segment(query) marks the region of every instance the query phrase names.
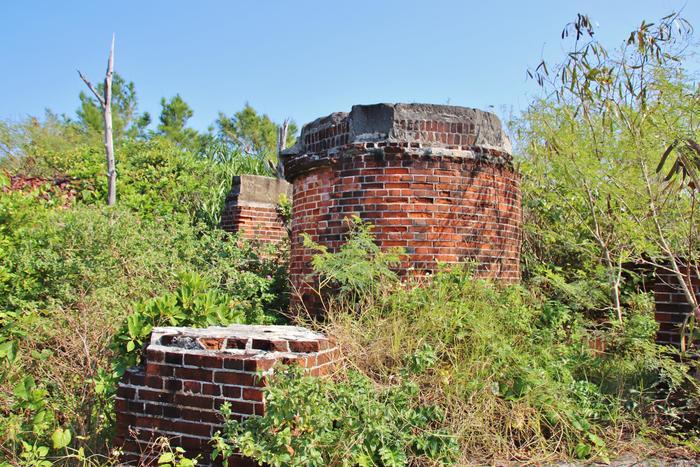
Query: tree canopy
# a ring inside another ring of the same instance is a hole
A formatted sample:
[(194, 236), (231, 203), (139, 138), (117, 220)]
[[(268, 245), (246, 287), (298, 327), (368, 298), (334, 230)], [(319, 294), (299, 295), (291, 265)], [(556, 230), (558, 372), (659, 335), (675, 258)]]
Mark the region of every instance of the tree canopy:
[[(141, 137), (151, 122), (151, 115), (147, 112), (140, 114), (138, 110), (138, 100), (135, 85), (132, 81), (127, 82), (120, 74), (114, 73), (112, 88), (112, 110), (113, 128), (115, 139)], [(102, 134), (104, 126), (100, 104), (95, 97), (82, 91), (79, 95), (80, 106), (76, 112), (79, 123), (87, 134)], [(98, 83), (97, 90), (100, 94), (104, 92), (104, 83)]]
[[(276, 158), (279, 125), (274, 122), (265, 114), (259, 114), (251, 105), (246, 104), (244, 108), (230, 117), (221, 111), (216, 122), (217, 129), (220, 136), (229, 144), (240, 149), (243, 153), (265, 158)], [(296, 138), (297, 126), (293, 121), (289, 123), (286, 146), (290, 146)]]
[(161, 105), (162, 108), (157, 129), (157, 133), (174, 142), (181, 146), (185, 146), (193, 148), (199, 144), (198, 140), (199, 136), (196, 130), (187, 127), (187, 122), (194, 114), (191, 108), (182, 98), (179, 94), (177, 94), (168, 100), (161, 98)]

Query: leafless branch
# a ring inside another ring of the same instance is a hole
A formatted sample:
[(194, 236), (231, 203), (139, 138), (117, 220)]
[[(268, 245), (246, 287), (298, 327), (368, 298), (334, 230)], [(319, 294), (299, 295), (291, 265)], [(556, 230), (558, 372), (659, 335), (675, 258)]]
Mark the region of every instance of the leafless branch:
[(88, 79), (84, 76), (80, 70), (77, 70), (78, 74), (81, 79), (88, 87), (98, 100), (103, 109), (105, 106), (105, 102), (102, 96), (98, 93), (96, 89)]

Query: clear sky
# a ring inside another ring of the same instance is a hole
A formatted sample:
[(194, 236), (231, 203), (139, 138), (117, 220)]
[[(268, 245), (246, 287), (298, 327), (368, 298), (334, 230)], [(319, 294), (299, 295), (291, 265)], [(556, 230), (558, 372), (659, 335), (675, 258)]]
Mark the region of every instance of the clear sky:
[(95, 82), (103, 76), (111, 33), (116, 32), (115, 70), (136, 84), (141, 109), (158, 116), (160, 98), (180, 93), (195, 111), (190, 125), (201, 130), (213, 122), (219, 110), (231, 114), (248, 102), (277, 121), (289, 116), (301, 124), (334, 111), (348, 111), (353, 104), (383, 102), (449, 103), (487, 109), (491, 106), (502, 115), (524, 108), (537, 89), (526, 77), (526, 69), (544, 58), (560, 59), (564, 53), (559, 32), (579, 12), (588, 13), (597, 24), (599, 37), (608, 45), (618, 45), (642, 19), (654, 20), (683, 7), (683, 15), (695, 25), (700, 38), (700, 0), (599, 0), (577, 1), (467, 0), (241, 1), (69, 1), (0, 0), (0, 119), (42, 114), (44, 107), (73, 116), (83, 84), (75, 71), (78, 67)]

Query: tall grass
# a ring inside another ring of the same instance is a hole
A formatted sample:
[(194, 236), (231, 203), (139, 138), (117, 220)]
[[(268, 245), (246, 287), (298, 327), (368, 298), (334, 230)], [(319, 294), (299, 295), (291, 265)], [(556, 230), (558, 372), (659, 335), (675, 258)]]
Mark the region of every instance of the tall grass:
[(213, 227), (219, 227), (221, 220), (221, 214), (225, 204), (226, 197), (231, 189), (234, 176), (246, 174), (253, 175), (274, 176), (275, 174), (269, 162), (263, 158), (245, 154), (238, 150), (231, 147), (222, 141), (214, 141), (204, 147), (198, 156), (212, 164), (216, 174), (216, 181), (210, 188), (210, 193), (200, 201), (197, 212), (195, 216), (207, 225)]

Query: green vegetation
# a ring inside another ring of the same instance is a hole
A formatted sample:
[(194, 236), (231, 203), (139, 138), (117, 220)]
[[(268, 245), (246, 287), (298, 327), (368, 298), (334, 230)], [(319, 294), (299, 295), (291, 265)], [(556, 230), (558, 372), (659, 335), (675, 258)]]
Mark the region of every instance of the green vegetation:
[[(513, 122), (523, 183), (525, 221), (524, 284), (504, 287), (473, 278), (468, 267), (441, 270), (432, 278), (399, 282), (391, 270), (400, 252), (383, 252), (372, 243), (371, 226), (353, 220), (346, 244), (335, 253), (306, 240), (306, 246), (317, 251), (313, 263), (325, 314), (324, 323), (310, 323), (337, 338), (347, 362), (334, 376), (334, 383), (318, 383), (323, 403), (332, 407), (337, 393), (353, 382), (358, 371), (371, 381), (370, 399), (381, 399), (386, 392), (410, 385), (419, 389), (416, 396), (425, 407), (438, 407), (447, 417), (433, 420), (431, 429), (444, 430), (460, 445), (461, 456), (456, 463), (507, 461), (549, 462), (561, 458), (609, 460), (627, 451), (662, 455), (666, 452), (700, 452), (698, 362), (692, 331), (696, 317), (690, 312), (684, 324), (685, 339), (680, 351), (653, 342), (658, 326), (654, 319), (653, 298), (643, 286), (656, 266), (678, 273), (685, 264), (695, 265), (700, 257), (697, 218), (698, 187), (694, 178), (700, 163), (694, 145), (700, 135), (696, 116), (700, 113), (697, 85), (683, 73), (681, 52), (687, 44), (687, 25), (675, 14), (655, 24), (643, 23), (620, 51), (607, 52), (593, 37), (589, 19), (581, 15), (564, 33), (576, 37), (568, 60), (550, 72), (543, 63), (533, 75), (548, 93)], [(353, 432), (339, 439), (299, 428), (309, 421), (296, 399), (310, 381), (281, 377), (266, 392), (273, 399), (281, 394), (295, 409), (275, 412), (256, 420), (231, 424), (218, 442), (222, 452), (234, 445), (258, 460), (280, 464), (320, 462), (354, 465), (391, 465), (392, 458), (383, 458), (379, 445), (364, 446), (362, 435)], [(427, 459), (405, 447), (399, 449), (402, 463), (420, 464)], [(423, 349), (431, 349), (426, 370), (417, 373), (411, 371)], [(361, 417), (367, 407), (350, 403), (345, 418)], [(365, 457), (356, 458), (346, 443), (363, 450)], [(429, 459), (432, 463), (451, 463), (452, 458)], [(391, 431), (391, 418), (386, 418), (381, 429)], [(331, 415), (313, 426), (335, 419)], [(291, 441), (288, 432), (297, 428)]]
[[(596, 323), (579, 311), (580, 304), (549, 297), (538, 287), (500, 286), (473, 278), (467, 267), (441, 270), (428, 281), (400, 282), (389, 269), (385, 254), (377, 248), (365, 248), (372, 227), (355, 219), (350, 239), (336, 254), (323, 251), (314, 257), (315, 271), (335, 294), (326, 301), (326, 319), (319, 329), (336, 337), (348, 363), (335, 374), (333, 382), (322, 382), (285, 372), (273, 379), (266, 393), (272, 409), (262, 417), (228, 425), (218, 443), (220, 453), (235, 447), (254, 458), (274, 465), (305, 464), (398, 465), (421, 463), (421, 459), (440, 464), (526, 459), (534, 462), (568, 458), (608, 460), (626, 449), (643, 449), (646, 442), (660, 450), (681, 432), (691, 440), (698, 435), (693, 426), (700, 394), (688, 366), (676, 362), (674, 350), (653, 343), (656, 330), (651, 299), (644, 295), (626, 306), (624, 321), (605, 329), (606, 353), (595, 351), (589, 343), (602, 335)], [(418, 449), (428, 442), (409, 437), (416, 433), (445, 443), (432, 453)], [(437, 410), (435, 418), (412, 412), (420, 400), (420, 410)], [(385, 412), (376, 421), (370, 415), (380, 400)], [(670, 406), (667, 399), (682, 395), (686, 406)], [(354, 420), (366, 420), (361, 430), (345, 426)], [(384, 434), (385, 444), (372, 441), (375, 430)], [(460, 447), (457, 459), (451, 447), (454, 442)], [(410, 438), (391, 439), (402, 432)], [(398, 431), (395, 416), (405, 427)], [(360, 284), (378, 284), (368, 289)], [(353, 274), (338, 275), (339, 269)]]
[[(421, 458), (430, 462), (453, 463), (459, 455), (459, 448), (454, 437), (444, 430), (432, 428), (445, 418), (439, 407), (419, 403), (419, 386), (407, 380), (398, 385), (377, 389), (370, 378), (357, 371), (348, 371), (343, 382), (305, 376), (298, 365), (280, 370), (270, 379), (271, 388), (266, 391), (266, 412), (264, 416), (249, 418), (241, 422), (228, 418), (224, 428), (226, 435), (215, 437), (215, 455), (227, 456), (236, 451), (269, 465), (278, 466), (374, 465), (403, 466), (411, 459)], [(221, 410), (226, 417), (230, 417), (230, 408), (224, 405)], [(419, 359), (430, 353), (430, 349), (422, 349)]]
[[(286, 306), (286, 281), (285, 248), (264, 247), (246, 242), (218, 229), (220, 214), (234, 174), (268, 174), (270, 166), (263, 157), (243, 154), (240, 149), (211, 134), (198, 134), (185, 126), (190, 114), (180, 96), (164, 102), (158, 131), (150, 134), (136, 123), (148, 118), (136, 115), (135, 87), (119, 78), (116, 92), (118, 127), (116, 149), (119, 178), (117, 208), (105, 208), (104, 152), (100, 142), (101, 119), (91, 118), (96, 104), (83, 95), (77, 121), (47, 113), (45, 120), (1, 124), (0, 229), (0, 463), (19, 465), (81, 464), (102, 465), (115, 462), (109, 446), (114, 420), (112, 402), (117, 381), (127, 366), (139, 362), (140, 348), (155, 325), (204, 326), (213, 324), (277, 322)], [(35, 178), (25, 185), (11, 186), (14, 176)], [(164, 443), (163, 450), (184, 466), (181, 453), (169, 451)]]
[[(526, 224), (525, 273), (534, 280), (568, 283), (583, 285), (593, 290), (588, 310), (598, 309), (604, 317), (611, 309), (619, 322), (623, 322), (625, 301), (634, 296), (633, 282), (626, 275), (630, 263), (669, 270), (682, 285), (688, 281), (682, 267), (699, 263), (697, 211), (699, 188), (694, 182), (700, 163), (700, 153), (693, 146), (700, 130), (697, 119), (700, 108), (696, 83), (689, 79), (681, 67), (688, 25), (676, 15), (670, 15), (656, 24), (643, 23), (618, 52), (608, 52), (596, 41), (588, 19), (582, 16), (566, 30), (576, 34), (570, 58), (551, 72), (542, 64), (538, 80), (550, 96), (536, 101), (515, 124), (522, 151), (523, 190)], [(679, 155), (666, 179), (664, 162), (676, 145)], [(686, 301), (698, 308), (697, 298), (686, 288)]]
[[(664, 267), (683, 280), (682, 266), (697, 264), (700, 254), (697, 224), (700, 102), (697, 85), (681, 68), (689, 40), (687, 25), (674, 14), (655, 25), (644, 22), (619, 51), (606, 51), (593, 37), (590, 19), (581, 15), (564, 33), (575, 40), (566, 61), (555, 68), (542, 63), (532, 74), (546, 93), (512, 123), (522, 181), (524, 217), (523, 284), (505, 286), (474, 278), (468, 265), (440, 270), (433, 276), (401, 281), (393, 270), (403, 251), (382, 251), (374, 242), (370, 225), (352, 219), (345, 245), (336, 252), (304, 240), (315, 253), (313, 264), (326, 317), (321, 323), (300, 317), (295, 322), (334, 335), (343, 353), (343, 363), (329, 379), (309, 378), (296, 367), (279, 368), (266, 388), (267, 414), (240, 422), (230, 420), (212, 443), (224, 458), (235, 450), (272, 465), (431, 465), (580, 459), (606, 461), (625, 452), (695, 455), (700, 451), (700, 403), (695, 316), (690, 312), (683, 324), (684, 342), (680, 349), (656, 345), (652, 298), (644, 286), (651, 267)], [(127, 366), (139, 363), (141, 349), (154, 326), (284, 322), (287, 306), (286, 245), (262, 247), (218, 230), (220, 214), (233, 174), (274, 174), (278, 125), (248, 106), (231, 117), (221, 114), (210, 131), (198, 132), (186, 125), (193, 112), (180, 95), (161, 101), (162, 111), (153, 130), (149, 114), (139, 114), (135, 84), (114, 76), (115, 145), (118, 175), (116, 207), (105, 208), (106, 186), (99, 105), (84, 93), (75, 118), (52, 113), (18, 122), (0, 122), (0, 465), (108, 465), (117, 462), (109, 444), (114, 422), (113, 399), (116, 383)], [(160, 440), (160, 465), (192, 465), (183, 452)], [(288, 220), (292, 203), (282, 198), (279, 211)]]

